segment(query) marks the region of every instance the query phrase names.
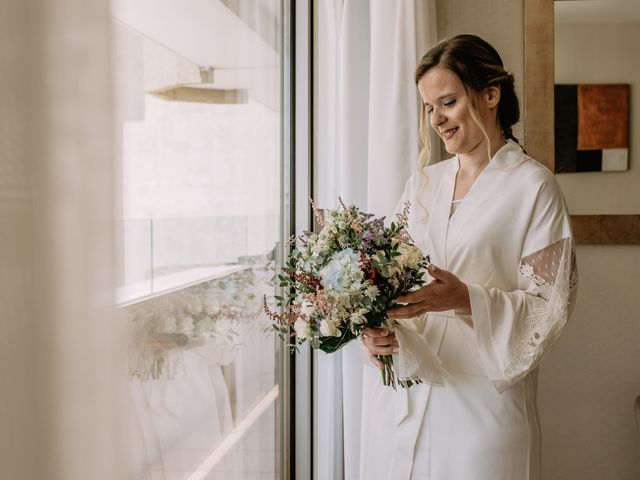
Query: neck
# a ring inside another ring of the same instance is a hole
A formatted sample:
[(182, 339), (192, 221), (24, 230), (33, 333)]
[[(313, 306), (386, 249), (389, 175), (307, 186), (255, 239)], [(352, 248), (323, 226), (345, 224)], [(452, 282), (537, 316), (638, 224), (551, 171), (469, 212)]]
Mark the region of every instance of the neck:
[(487, 140), (484, 136), (482, 141), (470, 151), (466, 153), (458, 155), (460, 162), (460, 170), (467, 174), (475, 176), (480, 173), (499, 149), (506, 144), (506, 142), (500, 130), (495, 130), (489, 133), (489, 137), (491, 141), (491, 152), (489, 152)]

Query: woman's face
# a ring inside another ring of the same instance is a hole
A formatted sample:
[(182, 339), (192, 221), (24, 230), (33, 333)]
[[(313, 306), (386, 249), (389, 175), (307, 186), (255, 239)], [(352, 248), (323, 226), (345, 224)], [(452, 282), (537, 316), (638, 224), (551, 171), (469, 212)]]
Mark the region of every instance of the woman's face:
[[(452, 154), (471, 154), (487, 140), (482, 131), (470, 114), (469, 107), (471, 100), (458, 76), (450, 70), (439, 67), (435, 67), (426, 72), (418, 82), (418, 89), (422, 97), (431, 126), (443, 140), (447, 151)], [(475, 109), (484, 125), (489, 126), (486, 120), (488, 109), (483, 100), (484, 95), (479, 95), (477, 104)]]

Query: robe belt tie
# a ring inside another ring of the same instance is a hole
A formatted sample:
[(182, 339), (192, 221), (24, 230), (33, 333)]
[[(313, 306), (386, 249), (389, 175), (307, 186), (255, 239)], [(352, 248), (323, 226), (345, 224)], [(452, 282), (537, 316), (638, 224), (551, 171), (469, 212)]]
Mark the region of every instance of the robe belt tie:
[[(398, 319), (394, 328), (399, 346), (399, 353), (393, 355), (395, 369), (398, 379), (420, 380), (430, 388), (431, 385), (442, 385), (446, 379), (450, 377), (437, 355), (446, 327), (446, 321), (440, 322), (436, 321), (430, 329), (431, 334), (428, 339), (423, 334), (425, 323), (428, 319), (427, 314), (411, 319)], [(400, 423), (408, 413), (408, 390), (400, 386), (394, 396), (394, 409), (396, 424)], [(455, 316), (453, 310), (449, 311), (433, 313), (428, 315), (451, 317)]]

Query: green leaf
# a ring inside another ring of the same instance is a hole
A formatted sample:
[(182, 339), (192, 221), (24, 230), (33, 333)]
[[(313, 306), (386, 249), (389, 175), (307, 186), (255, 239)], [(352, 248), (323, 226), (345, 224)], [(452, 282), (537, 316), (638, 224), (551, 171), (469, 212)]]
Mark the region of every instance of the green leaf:
[(322, 343), (319, 348), (326, 353), (332, 353), (338, 350), (352, 340), (357, 336), (348, 329), (345, 330), (340, 337), (324, 337)]

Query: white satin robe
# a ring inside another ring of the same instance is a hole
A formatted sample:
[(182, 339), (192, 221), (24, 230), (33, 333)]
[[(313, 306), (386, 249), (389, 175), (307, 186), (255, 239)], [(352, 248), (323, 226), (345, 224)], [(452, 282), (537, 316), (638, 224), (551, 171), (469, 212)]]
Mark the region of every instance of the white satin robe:
[(537, 365), (540, 357), (554, 345), (571, 311), (577, 282), (570, 219), (560, 190), (552, 173), (525, 154), (515, 142), (510, 141), (495, 154), (449, 219), (459, 161), (457, 156), (428, 167), (424, 175), (417, 173), (409, 180), (400, 204), (410, 199), (409, 231), (416, 243), (435, 265), (454, 273), (469, 286), (472, 315), (456, 315), (454, 311), (431, 313), (415, 321), (433, 353), (437, 354), (449, 376), (442, 385), (423, 384), (396, 391), (381, 384), (378, 369), (368, 364), (364, 369), (361, 454), (361, 480), (539, 480), (540, 436), (536, 404)]

